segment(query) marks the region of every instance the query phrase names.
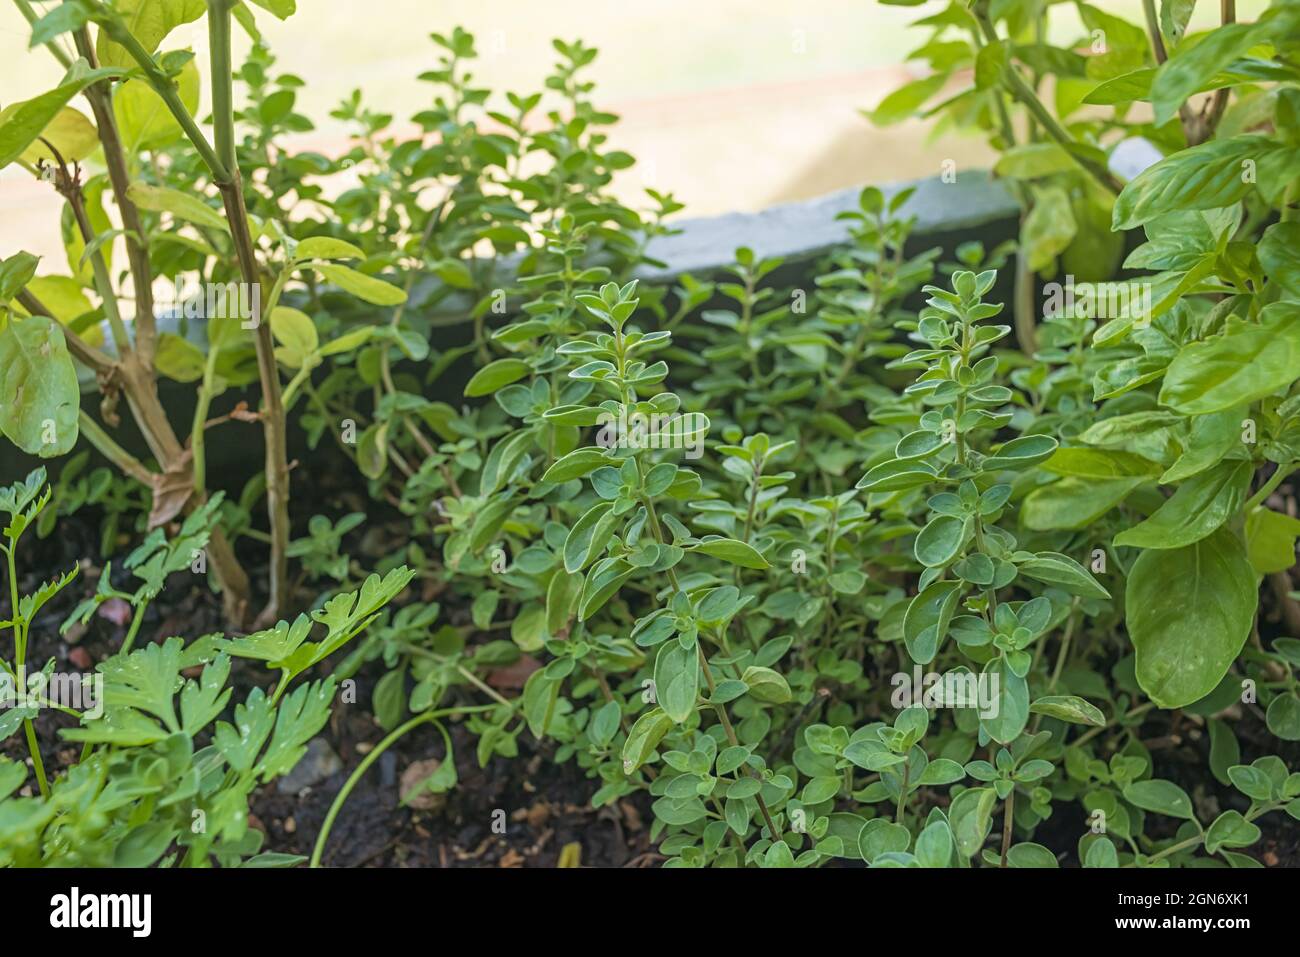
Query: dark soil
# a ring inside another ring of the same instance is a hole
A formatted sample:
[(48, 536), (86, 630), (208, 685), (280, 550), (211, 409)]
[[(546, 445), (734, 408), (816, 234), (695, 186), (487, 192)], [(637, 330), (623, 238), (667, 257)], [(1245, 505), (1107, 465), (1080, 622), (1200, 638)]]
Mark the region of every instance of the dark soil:
[[(443, 759), (443, 738), (429, 725), (412, 730), (379, 758), (354, 789), (332, 829), (322, 862), (335, 867), (555, 867), (565, 846), (577, 845), (582, 866), (652, 867), (662, 860), (649, 843), (650, 802), (644, 793), (596, 811), (589, 801), (599, 785), (572, 762), (557, 763), (552, 746), (521, 733), (517, 759), (493, 758), (486, 768), (478, 768), (473, 735), (452, 723), (459, 784), (421, 810), (401, 804), (401, 777), (413, 764)], [(121, 647), (129, 609), (105, 605), (87, 626), (60, 637), (58, 625), (95, 584), (103, 568), (98, 556), (99, 515), (89, 509), (60, 521), (56, 532), (42, 541), (30, 532), (19, 547), (20, 586), (30, 590), (40, 581), (79, 564), (81, 576), (45, 607), (30, 638), (29, 663), (37, 667), (54, 656), (59, 670), (88, 670)], [(296, 793), (281, 793), (274, 781), (253, 795), (254, 825), (266, 832), (265, 850), (309, 856), (329, 806), (353, 769), (386, 734), (370, 713), (371, 690), (385, 669), (377, 660), (357, 674), (357, 706), (339, 706), (322, 733), (343, 768)], [(1187, 715), (1153, 712), (1140, 732), (1153, 757), (1155, 776), (1174, 780), (1192, 795), (1203, 821), (1228, 808), (1247, 809), (1247, 799), (1209, 776), (1208, 733)], [(147, 613), (136, 646), (178, 634), (191, 638), (223, 629), (220, 602), (200, 576), (174, 575)], [(347, 469), (319, 469), (298, 514), (340, 515), (356, 510), (372, 512), (367, 527), (383, 541), (380, 552), (409, 533), (409, 526), (399, 514), (377, 515), (361, 489), (327, 489), (332, 476), (351, 476)], [(1300, 867), (1300, 823), (1279, 811), (1257, 820), (1264, 837), (1247, 852), (1268, 866)], [(1300, 743), (1279, 741), (1268, 732), (1258, 706), (1243, 706), (1234, 723), (1244, 762), (1276, 752), (1292, 768), (1300, 768)], [(1055, 850), (1065, 865), (1077, 865), (1077, 840), (1087, 827), (1079, 805), (1060, 803), (1032, 839)], [(54, 775), (76, 760), (79, 751), (62, 740), (57, 729), (73, 725), (72, 719), (47, 709), (37, 720), (37, 732), (49, 772)], [(270, 689), (275, 682), (252, 662), (236, 660), (231, 674), (237, 702), (256, 684)], [(27, 760), (24, 738), (18, 733), (0, 744), (0, 752), (18, 760)], [(1175, 822), (1151, 814), (1146, 832), (1154, 837), (1172, 836)], [(119, 564), (112, 571), (113, 582), (130, 591), (134, 580)], [(248, 554), (250, 578), (260, 580), (256, 546)], [(466, 609), (446, 609), (457, 620), (468, 617)], [(308, 604), (315, 595), (307, 587), (297, 598)], [(0, 615), (7, 617), (7, 595), (0, 597)]]

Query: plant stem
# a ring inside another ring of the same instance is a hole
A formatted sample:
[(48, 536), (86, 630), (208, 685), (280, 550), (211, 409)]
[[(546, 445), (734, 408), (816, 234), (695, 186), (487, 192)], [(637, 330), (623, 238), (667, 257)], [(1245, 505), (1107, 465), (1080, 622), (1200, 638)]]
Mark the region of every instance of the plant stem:
[(111, 438), (83, 408), (79, 413), (79, 429), (89, 442), (125, 474), (135, 479), (148, 488), (154, 488), (157, 476)]
[[(1022, 242), (1016, 248), (1015, 258), (1013, 318), (1017, 341), (1023, 354), (1031, 359), (1037, 351), (1037, 336), (1036, 313), (1034, 306), (1034, 271), (1030, 268), (1028, 253)], [(1027, 203), (1022, 204), (1027, 210)]]
[[(288, 606), (289, 484), (286, 425), (279, 374), (269, 322), (258, 318), (255, 339), (259, 376), (265, 407), (262, 417), (264, 435), (268, 517), (272, 542), (268, 603), (258, 620), (269, 622), (279, 617)], [(260, 279), (235, 151), (230, 33), (232, 3), (228, 0), (209, 0), (209, 29), (213, 99), (213, 118), (218, 163), (210, 167), (222, 196), (242, 278), (250, 287), (260, 288)]]
[(177, 86), (158, 66), (152, 55), (142, 46), (121, 21), (101, 8), (100, 27), (113, 41), (123, 47), (142, 70), (147, 80), (162, 99), (216, 180), (225, 180), (229, 178), (229, 174), (180, 98)]
[[(492, 710), (498, 705), (457, 707), (425, 712), (410, 719), (392, 731), (367, 754), (349, 776), (332, 803), (323, 822), (315, 843), (309, 865), (312, 869), (319, 867), (325, 844), (333, 825), (347, 798), (366, 771), (384, 752), (409, 731), (423, 724), (451, 715), (474, 713)], [(444, 760), (451, 760), (449, 752)]]
[(1147, 29), (1151, 40), (1153, 54), (1158, 65), (1164, 63), (1167, 59), (1167, 53), (1164, 43), (1154, 0), (1142, 0)]
[[(152, 362), (142, 362), (152, 350), (152, 335), (146, 331), (143, 340), (143, 350), (137, 349), (130, 356), (119, 350), (127, 360), (119, 366), (122, 386), (135, 419), (152, 452), (164, 468), (176, 465), (185, 453), (159, 401)], [(124, 49), (140, 68), (146, 80), (162, 100), (218, 182), (228, 179), (226, 167), (218, 158), (180, 98), (176, 84), (160, 69), (152, 56), (130, 32), (120, 18), (101, 4), (88, 0), (101, 31)], [(215, 573), (222, 590), (225, 613), (231, 621), (242, 622), (248, 603), (249, 581), (223, 531), (219, 528), (214, 530), (208, 549)], [(197, 494), (186, 505), (187, 512), (204, 503)], [(119, 203), (129, 202), (124, 190), (118, 195)], [(152, 313), (144, 320), (152, 327)], [(137, 331), (137, 344), (142, 341)]]
[[(1050, 137), (1066, 150), (1077, 163), (1105, 189), (1113, 194), (1118, 194), (1122, 187), (1105, 167), (1092, 160), (1078, 155), (1075, 150), (1079, 144), (1060, 124), (1043, 105), (1035, 92), (1024, 79), (1011, 65), (1007, 64), (1001, 74), (1001, 79), (1008, 92), (1024, 106)], [(987, 3), (976, 3), (971, 12), (976, 18), (989, 43), (1001, 43), (987, 10)]]
[(1004, 803), (1004, 812), (1000, 867), (1005, 868), (1008, 862), (1008, 856), (1013, 834), (1015, 790), (1013, 786)]
[(1262, 505), (1279, 485), (1300, 466), (1300, 462), (1293, 462), (1284, 466), (1279, 464), (1265, 484), (1243, 505), (1242, 515), (1248, 515), (1253, 509)]
[(191, 428), (190, 440), (195, 493), (201, 496), (206, 494), (206, 425), (214, 389), (214, 380), (216, 372), (216, 364), (221, 352), (220, 346), (214, 343), (209, 335), (208, 350), (203, 377), (197, 393), (196, 405)]
[[(118, 298), (105, 261), (100, 249), (94, 249), (90, 254), (94, 286), (100, 297), (104, 312), (109, 321), (118, 356), (124, 358), (130, 353), (130, 341), (120, 313)], [(61, 186), (59, 190), (68, 203), (84, 243), (88, 246), (95, 240), (96, 234), (87, 214), (79, 182), (72, 181)]]
[[(87, 87), (84, 93), (92, 108), (107, 170), (126, 236), (125, 240), (135, 300), (134, 345), (144, 368), (152, 369), (156, 336), (152, 289), (152, 275), (144, 233), (138, 210), (128, 193), (130, 178), (114, 112), (112, 108), (110, 80), (102, 80)], [(98, 65), (88, 28), (84, 25), (73, 34), (78, 53), (94, 67)]]
[[(1226, 109), (1230, 93), (1229, 87), (1223, 87), (1215, 91), (1210, 102), (1202, 112), (1197, 126), (1195, 142), (1189, 141), (1189, 147), (1211, 140)], [(1236, 22), (1236, 7), (1235, 0), (1220, 0), (1221, 23), (1225, 26)]]
[(140, 603), (136, 609), (131, 623), (120, 650), (119, 654), (124, 655), (128, 654), (131, 650), (138, 632), (142, 623), (144, 613), (149, 603), (147, 600)]
[[(60, 327), (70, 352), (76, 360), (98, 375), (112, 375), (116, 369), (116, 363), (113, 358), (96, 347), (90, 345), (68, 325), (60, 323)], [(28, 290), (24, 289), (17, 294), (16, 298), (31, 315), (40, 315), (57, 320), (50, 309)]]
[[(767, 806), (760, 793), (755, 793), (754, 797), (767, 826), (770, 838), (774, 842), (783, 840), (783, 836), (778, 830)], [(729, 742), (733, 746), (738, 746), (739, 742), (724, 705), (714, 703), (713, 707), (719, 718)], [(697, 652), (700, 665), (710, 692), (710, 698), (716, 693), (716, 684), (711, 674), (702, 646), (697, 642)], [(751, 772), (751, 776), (756, 777), (757, 772)]]
[(1055, 689), (1061, 674), (1068, 655), (1072, 636), (1076, 622), (1075, 613), (1078, 607), (1080, 599), (1076, 597), (1072, 600), (1070, 612), (1068, 616), (1065, 629), (1055, 665), (1048, 686), (1049, 693)]
[(33, 722), (29, 717), (23, 720), (24, 731), (28, 748), (31, 756), (41, 797), (49, 798), (50, 791), (43, 762), (35, 732)]
[[(1207, 836), (1203, 828), (1200, 834), (1171, 846), (1159, 852), (1147, 859), (1148, 864), (1162, 860), (1180, 851), (1202, 844)], [(1247, 811), (1243, 818), (1248, 822), (1252, 822), (1259, 817), (1283, 806), (1288, 802), (1283, 801), (1255, 807)]]
[[(19, 614), (19, 600), (14, 552), (17, 546), (17, 536), (10, 539), (10, 546), (5, 549), (10, 587), (12, 625), (15, 643), (15, 670), (17, 686), (21, 689), (26, 689), (26, 627)], [(23, 722), (25, 737), (42, 797), (49, 797), (49, 788), (41, 755), (32, 720), (24, 717)]]

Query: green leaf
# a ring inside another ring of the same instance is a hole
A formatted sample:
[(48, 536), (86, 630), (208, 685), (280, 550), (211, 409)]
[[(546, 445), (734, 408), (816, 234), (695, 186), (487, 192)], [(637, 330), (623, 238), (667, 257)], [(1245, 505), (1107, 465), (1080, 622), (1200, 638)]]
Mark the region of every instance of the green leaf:
[(376, 328), (372, 326), (359, 326), (333, 339), (321, 346), (319, 351), (321, 356), (328, 356), (351, 352), (374, 336), (376, 332)]
[(571, 574), (576, 574), (590, 564), (605, 546), (612, 534), (617, 517), (612, 513), (613, 505), (607, 502), (602, 502), (595, 505), (580, 517), (567, 536), (563, 548), (563, 558), (566, 571)]
[(945, 636), (961, 595), (961, 581), (944, 580), (931, 583), (910, 601), (905, 614), (903, 626), (904, 638), (909, 656), (918, 664), (927, 664), (933, 660)]
[(770, 668), (757, 666), (750, 666), (745, 669), (741, 679), (747, 687), (750, 695), (757, 700), (769, 704), (785, 704), (792, 700), (791, 690), (786, 680), (782, 675)]
[[(206, 9), (205, 0), (116, 0), (114, 7), (124, 26), (148, 53), (153, 53), (173, 29), (202, 17)], [(96, 45), (97, 57), (101, 64), (132, 68), (137, 66), (136, 61), (124, 48), (109, 38), (106, 30), (100, 29)]]
[(449, 286), (458, 289), (473, 289), (475, 285), (475, 279), (469, 267), (462, 260), (449, 258), (440, 261), (433, 266), (433, 272)]
[(906, 851), (911, 841), (910, 833), (905, 826), (878, 819), (868, 821), (859, 833), (858, 851), (862, 859), (870, 863), (885, 853)]
[(1043, 469), (1058, 475), (1090, 479), (1112, 479), (1148, 476), (1153, 477), (1160, 473), (1160, 466), (1142, 456), (1119, 450), (1094, 448), (1082, 446), (1058, 448), (1042, 465)]
[(1280, 739), (1288, 741), (1300, 741), (1300, 698), (1293, 692), (1280, 694), (1270, 703), (1266, 715), (1266, 722), (1270, 731)]
[(661, 646), (656, 658), (654, 669), (654, 679), (657, 701), (667, 716), (676, 724), (684, 723), (694, 711), (698, 695), (700, 665), (696, 648), (692, 641), (690, 648), (683, 648), (678, 641), (670, 641)]
[(1086, 597), (1106, 599), (1110, 598), (1109, 592), (1095, 580), (1089, 571), (1069, 556), (1054, 552), (1039, 552), (1034, 557), (1023, 562), (1018, 565), (1019, 572), (1038, 581), (1056, 585), (1070, 593)]
[(33, 24), (32, 33), (29, 48), (34, 48), (50, 42), (62, 34), (78, 30), (89, 22), (87, 7), (77, 3), (64, 3), (48, 12)]
[(1135, 478), (1104, 480), (1090, 480), (1068, 477), (1031, 491), (1022, 501), (1020, 517), (1026, 527), (1034, 530), (1077, 529), (1088, 526), (1121, 502), (1134, 490), (1145, 482), (1145, 478)]
[(975, 71), (975, 85), (977, 90), (986, 90), (996, 87), (1001, 81), (1009, 59), (1009, 44), (999, 40), (989, 42), (981, 48), (976, 58)]
[(46, 458), (67, 454), (77, 441), (80, 392), (77, 377), (62, 329), (57, 322), (41, 315), (20, 319), (12, 316), (0, 332), (0, 431), (24, 452)]
[[(42, 162), (55, 163), (55, 157), (51, 147), (68, 163), (84, 160), (94, 153), (99, 144), (98, 134), (94, 125), (79, 111), (67, 105), (56, 113), (39, 135), (21, 154), (20, 159), (33, 167)], [(22, 105), (15, 103), (0, 110), (0, 127)]]
[(1083, 99), (1083, 103), (1093, 105), (1114, 105), (1124, 103), (1130, 103), (1148, 98), (1151, 84), (1155, 76), (1156, 70), (1151, 68), (1142, 68), (1107, 79), (1092, 89)]
[(391, 731), (401, 720), (404, 714), (406, 705), (405, 686), (406, 672), (404, 668), (397, 668), (384, 674), (375, 685), (372, 694), (372, 711), (376, 721), (384, 731)]
[(507, 493), (491, 500), (476, 513), (470, 532), (470, 550), (477, 554), (492, 541), (518, 504), (516, 499)]
[(856, 483), (855, 488), (873, 493), (901, 491), (920, 487), (935, 481), (937, 472), (924, 462), (900, 460), (892, 460), (873, 467)]
[(269, 320), (273, 337), (281, 348), (276, 350), (276, 357), (286, 365), (292, 368), (300, 368), (317, 349), (319, 345), (318, 333), (314, 322), (309, 316), (297, 309), (285, 306), (275, 306)]
[(1240, 762), (1240, 747), (1232, 730), (1224, 721), (1211, 718), (1207, 722), (1210, 733), (1210, 769), (1216, 780), (1223, 784), (1229, 784), (1229, 769)]
[[(143, 79), (133, 78), (125, 81), (116, 89), (113, 99), (113, 108), (124, 150), (131, 156), (145, 149), (158, 149), (178, 140), (184, 135), (181, 125), (167, 104), (149, 83)], [(183, 105), (191, 115), (198, 114), (200, 95), (200, 75), (195, 61), (191, 60), (182, 67), (174, 82), (176, 91)]]
[(1046, 869), (1059, 868), (1059, 863), (1054, 854), (1047, 848), (1042, 845), (1030, 842), (1024, 842), (1014, 845), (1009, 849), (1007, 859), (1009, 867), (1017, 868)]
[(145, 868), (151, 866), (161, 857), (173, 840), (175, 835), (172, 826), (159, 822), (148, 822), (133, 828), (113, 847), (113, 866), (127, 868)]
[(1067, 151), (1055, 143), (1042, 143), (1018, 144), (1003, 152), (994, 166), (994, 171), (1000, 176), (1022, 179), (1034, 179), (1058, 173), (1079, 170), (1079, 165)]
[(1211, 413), (1252, 402), (1290, 385), (1300, 376), (1300, 303), (1283, 301), (1272, 304), (1261, 310), (1258, 323), (1248, 323), (1236, 317), (1229, 318), (1222, 334), (1183, 346), (1168, 367), (1159, 397), (1160, 403), (1190, 416)]
[(607, 747), (620, 727), (621, 711), (618, 701), (608, 701), (593, 712), (588, 728), (588, 736), (597, 747)]
[(311, 622), (308, 616), (300, 614), (291, 625), (288, 621), (282, 620), (272, 627), (238, 639), (222, 639), (217, 642), (218, 646), (237, 657), (250, 658), (264, 661), (272, 668), (278, 667), (300, 647), (310, 634)]
[(1117, 198), (1113, 210), (1113, 228), (1117, 230), (1134, 228), (1159, 215), (1179, 210), (1211, 209), (1230, 205), (1248, 194), (1253, 187), (1253, 179), (1244, 175), (1249, 160), (1257, 164), (1267, 155), (1282, 148), (1267, 136), (1245, 135), (1223, 139), (1217, 139), (1177, 152), (1146, 169), (1126, 185)]
[(296, 12), (296, 0), (250, 0), (256, 5), (270, 12), (280, 20), (284, 20)]
[(935, 758), (929, 762), (922, 774), (916, 781), (917, 786), (934, 786), (950, 784), (959, 781), (965, 777), (965, 771), (962, 765), (955, 761), (945, 758)]
[(74, 63), (58, 86), (38, 96), (12, 105), (0, 121), (0, 168), (4, 168), (19, 159), (31, 145), (56, 118), (70, 100), (91, 84), (105, 78), (119, 76), (122, 70), (106, 67), (91, 70), (84, 59)]
[(688, 550), (718, 558), (738, 566), (759, 570), (771, 567), (761, 554), (748, 544), (734, 539), (719, 537), (711, 537), (692, 547)]
[(869, 114), (872, 121), (881, 126), (890, 125), (912, 117), (929, 98), (940, 91), (947, 80), (947, 74), (938, 73), (906, 84), (887, 95)]
[(1153, 779), (1131, 783), (1123, 788), (1124, 799), (1144, 810), (1191, 821), (1195, 820), (1192, 802), (1186, 792), (1177, 785), (1167, 780)]
[(1243, 408), (1233, 408), (1214, 413), (1195, 416), (1185, 442), (1185, 451), (1159, 478), (1160, 484), (1174, 484), (1196, 475), (1217, 464), (1228, 456), (1230, 452), (1241, 447), (1242, 437), (1242, 422), (1247, 410)]
[(1160, 66), (1151, 87), (1150, 96), (1157, 125), (1162, 125), (1174, 117), (1186, 100), (1219, 72), (1245, 53), (1261, 36), (1261, 24), (1232, 23), (1220, 26), (1193, 45), (1178, 47), (1173, 56)]
[(1300, 222), (1278, 222), (1266, 229), (1256, 249), (1260, 263), (1266, 275), (1284, 289), (1290, 298), (1300, 298)]
[(270, 740), (255, 769), (264, 783), (289, 773), (305, 756), (307, 742), (319, 732), (329, 717), (335, 689), (333, 678), (300, 685), (281, 700), (276, 711), (276, 722)]
[(1105, 837), (1101, 837), (1089, 844), (1088, 849), (1085, 855), (1084, 868), (1115, 868), (1119, 866), (1118, 855), (1114, 843)]
[(567, 627), (575, 611), (583, 586), (583, 579), (581, 575), (569, 573), (562, 569), (557, 569), (551, 579), (547, 589), (545, 626), (548, 634), (557, 636)]
[(1069, 195), (1063, 188), (1055, 186), (1035, 191), (1033, 206), (1022, 224), (1020, 239), (1021, 246), (1028, 251), (1028, 266), (1035, 271), (1046, 269), (1054, 263), (1057, 256), (1064, 252), (1074, 239), (1078, 229)]
[(1028, 435), (1015, 438), (1005, 443), (994, 453), (985, 458), (983, 463), (985, 470), (1002, 469), (1023, 469), (1044, 461), (1051, 457), (1059, 447), (1057, 441), (1049, 436), (1043, 435)]
[[(283, 619), (273, 627), (241, 638), (217, 640), (214, 646), (234, 656), (262, 660), (271, 668), (283, 670), (294, 676), (321, 661), (350, 641), (373, 622), (380, 610), (409, 584), (416, 573), (405, 566), (399, 566), (382, 575), (370, 574), (358, 590), (336, 594), (309, 616), (300, 614), (292, 624)], [(327, 626), (326, 636), (319, 642), (308, 641), (313, 621)]]
[(163, 740), (170, 734), (181, 731), (173, 699), (179, 684), (183, 641), (179, 638), (171, 638), (161, 644), (150, 644), (125, 656), (117, 655), (98, 664), (98, 670), (103, 676), (104, 715), (101, 719), (83, 718), (83, 727), (65, 730), (64, 736), (70, 740), (107, 741), (123, 745), (143, 745)]
[(341, 289), (366, 302), (381, 306), (394, 306), (405, 302), (408, 296), (401, 288), (343, 265), (333, 264), (313, 263), (313, 269)]
[(385, 421), (371, 424), (359, 437), (356, 451), (358, 468), (367, 478), (378, 479), (385, 473), (388, 463), (388, 435), (389, 423)]
[(545, 669), (538, 669), (529, 676), (522, 693), (523, 714), (530, 730), (535, 737), (539, 739), (545, 736), (554, 715), (562, 680), (548, 676)]
[(543, 475), (542, 481), (558, 484), (578, 478), (604, 465), (609, 465), (611, 461), (605, 449), (595, 447), (589, 447), (575, 450), (567, 454), (551, 465)]
[(950, 515), (940, 515), (930, 520), (917, 536), (914, 546), (914, 553), (919, 562), (928, 567), (941, 567), (952, 561), (960, 551), (966, 537), (968, 524), (964, 518)]
[(293, 256), (295, 262), (317, 259), (325, 260), (336, 259), (365, 259), (365, 254), (361, 249), (350, 242), (332, 237), (316, 236), (303, 239), (298, 243)]
[(1160, 27), (1166, 39), (1176, 44), (1183, 39), (1190, 19), (1194, 10), (1196, 0), (1161, 0), (1159, 15)]
[(1085, 724), (1103, 728), (1106, 723), (1104, 715), (1098, 708), (1081, 697), (1070, 695), (1049, 695), (1037, 699), (1030, 706), (1031, 713), (1042, 714), (1076, 724)]
[(1261, 836), (1261, 831), (1254, 823), (1247, 821), (1241, 813), (1235, 810), (1228, 810), (1220, 814), (1207, 830), (1205, 837), (1205, 848), (1207, 853), (1214, 854), (1224, 847), (1247, 847), (1258, 841)]
[(490, 394), (527, 376), (532, 368), (523, 360), (515, 358), (503, 358), (492, 362), (477, 371), (465, 387), (464, 396), (469, 397), (476, 397)]
[(1181, 548), (1208, 536), (1239, 511), (1248, 492), (1253, 470), (1251, 463), (1243, 461), (1227, 461), (1188, 480), (1147, 519), (1115, 536), (1114, 544), (1120, 546), (1159, 549)]
[(6, 304), (19, 294), (33, 280), (40, 258), (27, 252), (19, 251), (0, 262), (0, 304)]
[(1235, 765), (1228, 768), (1227, 775), (1231, 785), (1257, 803), (1272, 801), (1277, 795), (1277, 789), (1268, 774), (1259, 767), (1243, 765)]
[(1300, 533), (1300, 519), (1262, 507), (1257, 507), (1247, 515), (1245, 529), (1248, 558), (1254, 570), (1262, 575), (1288, 570), (1296, 563), (1296, 540)]
[(193, 382), (203, 378), (207, 359), (198, 347), (184, 338), (173, 333), (164, 332), (158, 335), (155, 357), (155, 368), (165, 376), (179, 382)]
[(992, 787), (967, 789), (953, 799), (948, 815), (958, 848), (964, 858), (972, 858), (979, 850), (990, 832), (992, 824), (992, 812), (998, 798)]
[(673, 726), (673, 721), (660, 708), (656, 707), (640, 716), (631, 728), (622, 750), (623, 770), (625, 774), (630, 774), (646, 762), (651, 756), (661, 740)]
[(217, 749), (235, 771), (242, 774), (252, 770), (257, 761), (257, 757), (274, 727), (275, 711), (262, 689), (254, 687), (245, 701), (236, 705), (234, 713), (234, 724), (219, 721), (214, 729), (213, 742)]
[(205, 203), (196, 195), (167, 187), (135, 182), (128, 187), (128, 197), (140, 208), (156, 212), (166, 212), (186, 222), (226, 232), (230, 229), (223, 214)]
[(1177, 708), (1196, 702), (1215, 688), (1242, 649), (1252, 626), (1258, 600), (1256, 577), (1241, 543), (1229, 530), (1221, 528), (1204, 539), (1178, 549), (1144, 551), (1132, 566), (1126, 589), (1127, 627), (1136, 652), (1136, 676), (1141, 687), (1160, 708)]
[(989, 712), (981, 712), (980, 727), (994, 740), (1001, 744), (1010, 744), (1023, 732), (1027, 724), (1030, 707), (1028, 686), (1025, 678), (1016, 674), (1008, 664), (1004, 656), (999, 656), (984, 667), (985, 680), (991, 681), (996, 680), (996, 696)]
[(928, 868), (946, 868), (951, 865), (953, 849), (955, 844), (951, 828), (946, 820), (937, 818), (926, 825), (917, 838), (914, 852), (921, 867)]

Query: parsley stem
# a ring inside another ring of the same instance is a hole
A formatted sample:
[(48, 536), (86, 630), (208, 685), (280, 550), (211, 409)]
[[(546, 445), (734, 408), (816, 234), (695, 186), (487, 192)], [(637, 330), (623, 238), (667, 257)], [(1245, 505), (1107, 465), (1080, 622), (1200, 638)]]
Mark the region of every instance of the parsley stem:
[[(324, 847), (334, 823), (348, 797), (366, 771), (387, 749), (408, 732), (425, 723), (436, 721), (440, 718), (453, 715), (475, 713), (493, 710), (500, 706), (495, 705), (461, 706), (424, 712), (413, 717), (392, 731), (366, 755), (353, 771), (333, 801), (323, 822), (311, 855), (309, 866), (314, 869), (320, 867)], [(450, 749), (443, 760), (453, 760)]]

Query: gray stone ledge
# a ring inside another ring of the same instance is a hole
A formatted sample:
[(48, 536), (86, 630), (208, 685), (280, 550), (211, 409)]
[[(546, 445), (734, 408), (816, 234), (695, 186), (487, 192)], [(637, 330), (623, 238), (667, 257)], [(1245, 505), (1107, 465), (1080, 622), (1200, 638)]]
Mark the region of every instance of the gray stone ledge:
[[(648, 255), (667, 264), (663, 267), (642, 267), (637, 274), (649, 282), (667, 281), (685, 272), (707, 274), (733, 262), (736, 247), (748, 246), (760, 257), (780, 257), (793, 262), (818, 257), (847, 242), (848, 224), (835, 218), (838, 213), (857, 209), (861, 187), (853, 187), (808, 200), (778, 205), (755, 213), (732, 213), (706, 218), (688, 219), (674, 225), (682, 231), (676, 235), (657, 237), (649, 244)], [(915, 237), (974, 229), (992, 222), (1019, 216), (1019, 205), (1003, 184), (983, 171), (960, 172), (955, 182), (945, 184), (938, 177), (880, 187), (888, 198), (913, 185), (917, 189), (902, 210), (916, 217)]]

